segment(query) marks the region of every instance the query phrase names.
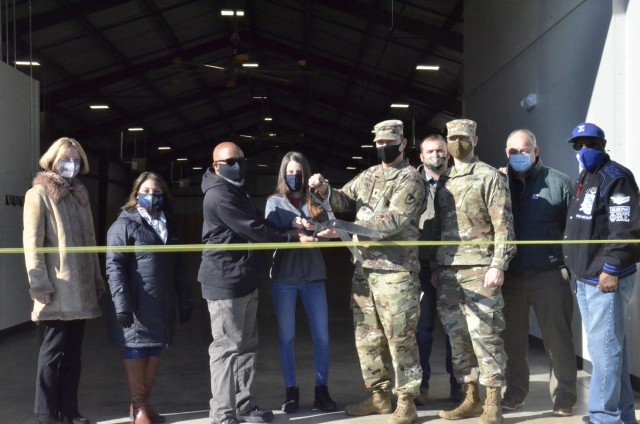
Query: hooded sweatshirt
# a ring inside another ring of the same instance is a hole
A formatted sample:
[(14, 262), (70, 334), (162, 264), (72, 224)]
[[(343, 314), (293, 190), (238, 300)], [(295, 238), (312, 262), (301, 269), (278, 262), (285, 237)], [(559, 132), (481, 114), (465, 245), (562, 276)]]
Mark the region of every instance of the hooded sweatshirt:
[(197, 280), (201, 283), (203, 298), (210, 300), (218, 300), (242, 297), (247, 295), (257, 288), (261, 280), (263, 270), (260, 258), (250, 245), (253, 241), (260, 243), (298, 241), (297, 236), (283, 233), (268, 225), (257, 210), (250, 197), (243, 187), (236, 186), (216, 174), (211, 167), (204, 174), (201, 187), (204, 194), (203, 207), (203, 227), (202, 234), (203, 244), (247, 244), (247, 250), (207, 250), (203, 252)]

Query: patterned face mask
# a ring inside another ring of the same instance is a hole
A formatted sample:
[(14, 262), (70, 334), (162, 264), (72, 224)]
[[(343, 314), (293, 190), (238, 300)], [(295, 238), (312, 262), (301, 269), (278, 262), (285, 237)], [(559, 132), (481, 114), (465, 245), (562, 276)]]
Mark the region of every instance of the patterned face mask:
[(162, 208), (164, 201), (164, 196), (161, 194), (148, 193), (144, 194), (139, 192), (138, 199), (138, 205), (145, 210), (150, 213), (155, 212), (159, 212)]
[(75, 177), (78, 173), (80, 169), (81, 161), (79, 160), (61, 160), (58, 165), (58, 173), (63, 177), (68, 179)]

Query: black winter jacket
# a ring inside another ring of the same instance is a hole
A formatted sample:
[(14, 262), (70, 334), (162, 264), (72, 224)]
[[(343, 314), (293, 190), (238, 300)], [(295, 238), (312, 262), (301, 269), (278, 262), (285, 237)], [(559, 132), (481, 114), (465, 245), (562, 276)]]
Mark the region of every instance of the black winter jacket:
[[(640, 235), (640, 210), (638, 188), (632, 172), (606, 156), (605, 161), (593, 172), (582, 171), (579, 177), (577, 191), (570, 205), (564, 237), (567, 240), (623, 240), (638, 239)], [(603, 244), (582, 243), (578, 244), (563, 244), (563, 251), (567, 267), (581, 281), (597, 285), (600, 273), (604, 271), (608, 274), (623, 277), (636, 273), (636, 258), (637, 244), (623, 243), (607, 243)]]
[[(131, 253), (108, 251), (106, 257), (106, 269), (111, 295), (109, 306), (109, 338), (114, 344), (137, 348), (162, 346), (170, 343), (172, 326), (176, 312), (176, 300), (181, 309), (192, 309), (192, 297), (183, 254), (172, 252), (163, 253), (139, 251)], [(139, 246), (164, 245), (163, 241), (154, 230), (135, 209), (122, 211), (107, 233), (107, 246)], [(134, 312), (134, 324), (125, 330), (116, 323), (115, 313)], [(179, 240), (174, 222), (167, 219), (167, 244), (178, 244)]]
[(299, 241), (296, 236), (283, 233), (270, 226), (261, 216), (244, 188), (235, 186), (215, 173), (211, 167), (204, 174), (201, 186), (204, 194), (203, 209), (203, 227), (202, 234), (203, 244), (231, 244), (244, 243), (248, 245), (246, 250), (204, 250), (197, 280), (201, 283), (203, 299), (211, 300), (231, 299), (245, 296), (257, 288), (262, 277), (263, 267), (259, 256), (250, 248), (250, 243), (255, 242), (263, 243), (276, 242)]

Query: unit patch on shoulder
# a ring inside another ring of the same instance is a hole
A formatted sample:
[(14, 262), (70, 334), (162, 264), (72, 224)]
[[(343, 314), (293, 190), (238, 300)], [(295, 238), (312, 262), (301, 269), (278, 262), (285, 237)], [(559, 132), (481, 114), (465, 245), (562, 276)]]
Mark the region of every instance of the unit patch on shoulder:
[(627, 196), (621, 193), (614, 193), (610, 198), (611, 202), (616, 205), (621, 205), (629, 202), (630, 200), (630, 196)]
[(411, 204), (415, 202), (416, 200), (415, 196), (410, 193), (409, 193), (406, 198), (405, 202), (407, 203), (405, 204)]

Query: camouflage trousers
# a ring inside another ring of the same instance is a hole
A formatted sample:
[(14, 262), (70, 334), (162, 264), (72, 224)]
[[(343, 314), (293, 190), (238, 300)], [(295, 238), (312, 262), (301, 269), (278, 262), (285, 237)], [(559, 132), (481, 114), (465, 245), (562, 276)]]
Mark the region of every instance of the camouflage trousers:
[(422, 375), (415, 333), (419, 315), (419, 283), (416, 273), (365, 269), (359, 266), (355, 270), (352, 285), (352, 306), (354, 321), (356, 346), (366, 389), (370, 391), (386, 391), (392, 388), (393, 383), (390, 376), (390, 361), (395, 374), (394, 394), (405, 393), (418, 396)]
[(503, 312), (504, 302), (500, 287), (484, 287), (484, 279), (489, 267), (483, 266), (455, 266), (438, 268), (437, 308), (445, 331), (450, 338), (452, 349), (452, 361), (455, 374), (460, 383), (479, 381), (483, 385), (490, 387), (502, 387), (505, 383), (505, 371), (507, 359), (500, 333), (506, 328)]

